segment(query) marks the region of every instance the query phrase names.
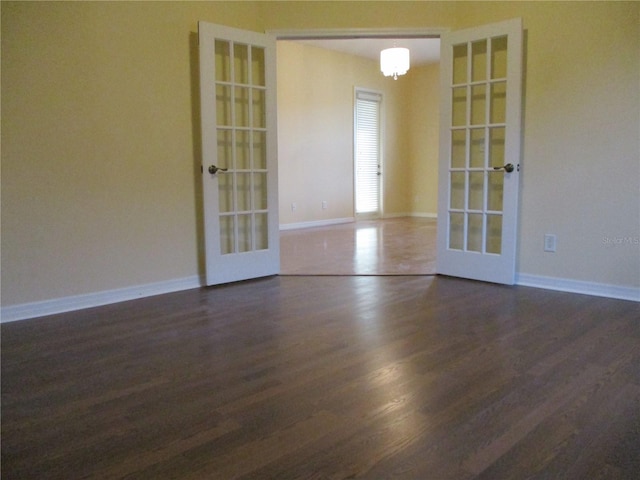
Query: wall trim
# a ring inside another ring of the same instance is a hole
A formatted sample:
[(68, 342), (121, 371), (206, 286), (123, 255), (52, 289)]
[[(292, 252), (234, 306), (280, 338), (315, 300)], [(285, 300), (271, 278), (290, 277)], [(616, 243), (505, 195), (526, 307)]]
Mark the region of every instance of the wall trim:
[(339, 218), (322, 220), (302, 222), (285, 224), (280, 224), (279, 230), (281, 231), (300, 229), (318, 227), (334, 225), (350, 223), (355, 223), (355, 217), (347, 217), (345, 218)]
[(625, 300), (640, 302), (640, 288), (614, 285), (591, 282), (526, 274), (517, 274), (516, 285), (518, 285), (581, 294)]
[(183, 278), (98, 292), (71, 296), (48, 300), (2, 307), (0, 311), (0, 323), (5, 323), (89, 308), (136, 299), (202, 287), (204, 283), (204, 277), (198, 276), (192, 276)]
[(342, 39), (365, 38), (440, 38), (443, 34), (452, 30), (448, 27), (405, 28), (395, 28), (359, 28), (337, 29), (269, 29), (264, 33), (274, 36), (279, 40), (314, 39)]
[[(328, 226), (349, 223), (353, 223), (358, 220), (354, 217), (344, 217), (346, 218), (341, 218), (321, 220), (284, 224), (280, 224), (279, 229), (281, 231)], [(429, 218), (437, 219), (437, 213), (415, 212), (413, 213), (401, 213), (383, 214), (380, 219), (407, 217)]]
[[(192, 276), (183, 278), (123, 288), (66, 297), (49, 300), (2, 307), (0, 311), (0, 323), (5, 323), (89, 308), (136, 299), (202, 287), (205, 283), (202, 276)], [(622, 286), (526, 274), (517, 274), (516, 285), (603, 297), (640, 302), (640, 288)], [(308, 228), (312, 226), (316, 226), (339, 223), (351, 223), (354, 219), (334, 219), (330, 221), (306, 222), (299, 224), (286, 224), (280, 229)]]
[(413, 212), (411, 213), (396, 213), (384, 214), (382, 218), (394, 218), (407, 217), (424, 218), (428, 218), (437, 219), (437, 213), (419, 212)]

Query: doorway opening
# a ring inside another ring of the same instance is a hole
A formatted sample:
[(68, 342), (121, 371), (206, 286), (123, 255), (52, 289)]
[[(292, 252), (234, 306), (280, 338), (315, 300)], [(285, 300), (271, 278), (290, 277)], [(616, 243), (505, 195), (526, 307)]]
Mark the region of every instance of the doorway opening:
[[(281, 244), (281, 273), (315, 274), (344, 273), (350, 263), (354, 274), (375, 274), (373, 250), (380, 257), (378, 274), (400, 274), (405, 271), (415, 274), (435, 274), (435, 238), (437, 205), (438, 121), (438, 91), (439, 31), (416, 32), (371, 32), (370, 36), (348, 32), (327, 38), (313, 31), (312, 38), (303, 32), (278, 36), (278, 44), (278, 84)], [(380, 158), (374, 158), (369, 187), (379, 186), (378, 197), (371, 195), (370, 204), (363, 207), (358, 198), (357, 127), (358, 92), (376, 93), (385, 100), (386, 125), (379, 134)], [(396, 81), (384, 77), (379, 68), (379, 51), (390, 46), (408, 46), (412, 55), (410, 72)], [(346, 259), (329, 269), (334, 262), (325, 258), (312, 268), (314, 253), (307, 250), (311, 244), (333, 252), (333, 257)], [(387, 243), (384, 232), (395, 232), (393, 251), (405, 254), (392, 266), (390, 257), (382, 252)], [(433, 109), (429, 116), (424, 107), (420, 88), (428, 91)], [(417, 250), (411, 244), (420, 230), (425, 237)], [(431, 65), (430, 86), (423, 81), (425, 65)], [(298, 71), (281, 64), (281, 58), (291, 58)], [(413, 261), (408, 257), (421, 248), (430, 250)], [(292, 266), (290, 252), (303, 262)], [(428, 152), (415, 138), (429, 142)], [(383, 157), (390, 160), (387, 165), (378, 161)], [(367, 259), (353, 256), (360, 251)], [(291, 246), (295, 237), (301, 244)], [(350, 251), (357, 246), (350, 256), (344, 250)], [(335, 105), (341, 101), (342, 111)], [(414, 111), (406, 113), (413, 105)]]

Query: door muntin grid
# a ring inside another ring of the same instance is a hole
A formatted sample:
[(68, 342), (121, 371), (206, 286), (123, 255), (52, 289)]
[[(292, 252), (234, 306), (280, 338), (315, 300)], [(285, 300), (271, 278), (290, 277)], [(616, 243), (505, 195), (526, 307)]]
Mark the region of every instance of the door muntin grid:
[(504, 179), (505, 172), (493, 168), (503, 166), (505, 161), (507, 68), (507, 35), (453, 45), (452, 60), (451, 109), (449, 174), (448, 231), (448, 249), (499, 256), (502, 252), (502, 234)]
[(220, 235), (220, 254), (225, 255), (269, 249), (268, 223), (267, 152), (266, 104), (267, 102), (265, 48), (226, 40), (217, 39), (215, 43), (216, 134), (217, 138), (217, 166), (223, 170), (217, 172), (218, 188), (218, 208)]

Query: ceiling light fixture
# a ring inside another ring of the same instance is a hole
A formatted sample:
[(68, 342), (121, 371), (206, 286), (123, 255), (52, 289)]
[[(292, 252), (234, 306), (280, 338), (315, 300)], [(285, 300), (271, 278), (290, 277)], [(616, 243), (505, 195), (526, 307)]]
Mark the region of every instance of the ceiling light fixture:
[(394, 80), (397, 80), (398, 75), (404, 75), (410, 69), (410, 53), (408, 48), (393, 47), (380, 51), (380, 66), (382, 73), (386, 76), (393, 76)]

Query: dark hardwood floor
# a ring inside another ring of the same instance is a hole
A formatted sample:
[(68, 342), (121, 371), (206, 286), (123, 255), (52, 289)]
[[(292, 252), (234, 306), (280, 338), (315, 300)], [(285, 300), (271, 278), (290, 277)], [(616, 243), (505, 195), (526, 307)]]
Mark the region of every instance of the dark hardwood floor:
[(2, 325), (2, 479), (230, 479), (386, 479), (637, 479), (640, 468), (640, 307), (638, 303), (519, 287), (506, 287), (443, 277), (405, 276), (369, 277), (298, 277), (270, 278), (209, 289), (198, 289), (54, 316)]

